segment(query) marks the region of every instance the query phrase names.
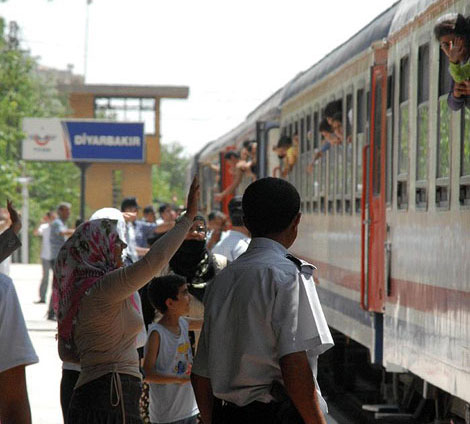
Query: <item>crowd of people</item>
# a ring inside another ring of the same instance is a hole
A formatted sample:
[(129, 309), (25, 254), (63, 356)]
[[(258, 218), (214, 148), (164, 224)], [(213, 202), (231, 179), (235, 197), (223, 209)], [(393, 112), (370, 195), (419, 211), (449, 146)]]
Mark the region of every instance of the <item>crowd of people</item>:
[[(151, 204), (143, 209), (142, 219), (138, 219), (140, 208), (135, 197), (124, 198), (120, 210), (109, 207), (98, 210), (85, 222), (77, 221), (74, 229), (68, 226), (71, 205), (63, 201), (56, 210), (47, 212), (34, 234), (42, 238), (41, 259), (43, 271), (37, 304), (46, 304), (51, 271), (53, 275), (53, 292), (48, 305), (47, 318), (58, 322), (58, 353), (62, 361), (61, 406), (65, 423), (153, 423), (193, 424), (244, 423), (325, 423), (327, 408), (316, 379), (318, 356), (334, 344), (320, 305), (313, 276), (315, 267), (291, 255), (288, 250), (295, 240), (301, 218), (299, 193), (285, 179), (268, 177), (256, 180), (256, 142), (244, 143), (240, 152), (228, 152), (225, 158), (233, 168), (234, 182), (219, 195), (220, 199), (232, 194), (245, 174), (253, 177), (243, 196), (234, 196), (228, 205), (229, 217), (216, 210), (206, 218), (198, 212), (199, 183), (195, 178), (190, 188), (184, 213), (168, 204), (160, 205), (157, 212)], [(11, 201), (0, 212), (0, 423), (31, 424), (25, 372), (25, 367), (38, 362), (5, 260), (20, 246), (21, 221)], [(440, 18), (435, 27), (435, 35), (450, 62), (452, 85), (448, 99), (451, 109), (470, 108), (470, 21), (461, 15), (451, 14)], [(314, 156), (312, 164), (333, 145), (344, 142), (342, 102), (338, 101), (328, 104), (320, 126), (324, 146)], [(298, 157), (298, 135), (282, 136), (275, 150), (285, 164), (279, 174), (284, 177), (290, 172)], [(347, 110), (346, 125), (351, 125)]]
[[(186, 210), (180, 216), (171, 205), (160, 205), (158, 219), (153, 206), (144, 207), (141, 220), (136, 218), (140, 209), (136, 198), (124, 198), (120, 209), (106, 208), (95, 211), (88, 220), (69, 229), (70, 204), (62, 203), (45, 215), (35, 233), (43, 239), (41, 254), (43, 274), (39, 287), (38, 304), (45, 304), (51, 268), (53, 276), (52, 310), (58, 325), (58, 353), (62, 363), (61, 400), (64, 423), (176, 423), (271, 422), (275, 414), (281, 420), (288, 416), (298, 422), (324, 422), (325, 405), (315, 381), (316, 356), (333, 343), (317, 300), (311, 281), (313, 267), (289, 255), (286, 249), (294, 242), (300, 217), (298, 192), (284, 180), (269, 178), (257, 180), (249, 186), (244, 196), (234, 196), (229, 203), (229, 217), (216, 210), (206, 218), (197, 211), (199, 185), (195, 178), (189, 191)], [(24, 367), (39, 362), (27, 332), (12, 280), (0, 273), (0, 317), (0, 345), (5, 339), (14, 340), (0, 367), (0, 419), (2, 423), (31, 423)], [(8, 203), (9, 227), (0, 237), (1, 260), (21, 245), (17, 236), (22, 226), (13, 205)], [(4, 388), (13, 381), (16, 389), (6, 397)]]

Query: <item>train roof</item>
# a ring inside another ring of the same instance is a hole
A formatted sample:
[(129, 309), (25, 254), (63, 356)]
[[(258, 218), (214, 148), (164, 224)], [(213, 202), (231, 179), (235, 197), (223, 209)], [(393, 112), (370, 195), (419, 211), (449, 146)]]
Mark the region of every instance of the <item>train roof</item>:
[(281, 102), (282, 105), (287, 102), (295, 96), (333, 71), (341, 67), (345, 63), (370, 47), (373, 42), (383, 39), (387, 37), (396, 12), (400, 3), (401, 2), (397, 2), (377, 17), (349, 39), (307, 70), (299, 74), (289, 86), (285, 92)]
[(389, 35), (393, 34), (397, 32), (414, 20), (433, 4), (442, 0), (402, 0), (399, 4), (390, 27)]
[(205, 146), (199, 153), (199, 158), (204, 158), (216, 151), (218, 151), (225, 146), (233, 145), (236, 141), (237, 137), (241, 136), (244, 132), (254, 127), (259, 120), (274, 120), (278, 119), (280, 112), (280, 104), (285, 86), (279, 89), (247, 115), (245, 120), (227, 133)]

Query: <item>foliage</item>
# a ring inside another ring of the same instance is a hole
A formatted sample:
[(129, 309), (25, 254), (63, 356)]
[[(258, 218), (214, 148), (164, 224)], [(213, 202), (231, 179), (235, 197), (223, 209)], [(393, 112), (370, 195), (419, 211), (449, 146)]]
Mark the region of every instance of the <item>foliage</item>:
[[(36, 60), (18, 47), (18, 43), (5, 34), (4, 20), (0, 17), (0, 188), (0, 207), (6, 204), (6, 198), (13, 199), (15, 205), (20, 208), (22, 203), (21, 188), (16, 180), (20, 176), (27, 176), (33, 178), (29, 186), (30, 202), (30, 224), (28, 229), (31, 235), (44, 213), (63, 201), (73, 203), (72, 216), (77, 215), (78, 207), (80, 174), (78, 169), (71, 163), (26, 162), (21, 159), (21, 142), (23, 138), (21, 126), (23, 117), (51, 117), (64, 116), (67, 111), (66, 101), (57, 92), (55, 79), (51, 75), (39, 72)], [(30, 237), (31, 242), (31, 260), (38, 261), (39, 240)]]
[(184, 152), (184, 147), (177, 142), (161, 145), (161, 164), (154, 167), (152, 174), (153, 192), (154, 200), (161, 203), (166, 202), (172, 203), (178, 205), (184, 205), (187, 188), (186, 173), (189, 159)]

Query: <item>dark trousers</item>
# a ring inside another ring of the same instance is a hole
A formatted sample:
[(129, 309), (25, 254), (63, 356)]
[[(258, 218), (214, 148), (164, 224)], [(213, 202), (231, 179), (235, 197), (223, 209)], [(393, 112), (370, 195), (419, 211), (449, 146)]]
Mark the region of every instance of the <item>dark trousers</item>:
[(290, 400), (278, 403), (272, 402), (267, 404), (260, 402), (254, 402), (242, 407), (216, 399), (214, 405), (212, 421), (213, 424), (303, 424), (304, 422), (297, 410)]
[(71, 399), (72, 397), (74, 387), (79, 377), (80, 372), (76, 371), (63, 369), (60, 389), (60, 398), (64, 424), (67, 424), (67, 416)]
[(47, 289), (49, 284), (49, 280), (50, 272), (52, 268), (53, 261), (46, 259), (41, 258), (42, 264), (42, 268), (43, 272), (39, 290), (39, 295), (40, 301), (44, 302), (46, 301), (46, 297)]

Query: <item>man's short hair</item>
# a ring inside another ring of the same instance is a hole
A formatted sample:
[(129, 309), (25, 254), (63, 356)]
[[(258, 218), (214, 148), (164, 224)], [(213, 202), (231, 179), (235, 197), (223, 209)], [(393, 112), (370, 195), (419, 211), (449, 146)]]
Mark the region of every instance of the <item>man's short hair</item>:
[(71, 203), (67, 202), (62, 202), (57, 206), (57, 210), (60, 210), (65, 208), (70, 209), (71, 209)]
[(340, 100), (336, 100), (331, 102), (326, 105), (323, 112), (325, 117), (333, 117), (335, 113), (339, 112), (337, 111), (342, 111), (342, 101)]
[(342, 123), (342, 112), (340, 111), (338, 112), (337, 112), (330, 118), (334, 121), (336, 121)]
[(228, 205), (228, 208), (231, 221), (233, 226), (244, 226), (243, 214), (242, 201), (242, 196), (234, 196), (230, 201)]
[(292, 146), (292, 141), (291, 137), (284, 135), (282, 135), (279, 140), (277, 144), (277, 148), (284, 147), (288, 148)]
[(167, 203), (165, 203), (161, 205), (158, 209), (160, 215), (162, 215), (165, 211), (167, 208), (171, 207), (171, 205)]
[(150, 214), (150, 213), (155, 214), (155, 210), (153, 206), (151, 205), (146, 206), (143, 210), (143, 214), (145, 215)]
[(140, 207), (139, 206), (135, 197), (127, 197), (123, 199), (121, 203), (121, 211), (123, 212), (130, 208), (134, 208), (138, 209)]
[(225, 160), (229, 160), (233, 157), (237, 158), (238, 159), (240, 158), (240, 154), (236, 151), (233, 150), (229, 151), (224, 154), (224, 158)]
[(165, 302), (168, 299), (178, 300), (177, 296), (180, 287), (186, 284), (186, 279), (180, 275), (172, 274), (164, 276), (153, 278), (149, 284), (147, 290), (148, 298), (153, 307), (162, 313), (166, 312), (168, 308)]
[(243, 208), (245, 225), (252, 235), (252, 237), (262, 237), (272, 234), (277, 234), (287, 229), (299, 212), (300, 208), (300, 197), (298, 192), (294, 186), (285, 180), (271, 177), (267, 177), (258, 180), (250, 184), (245, 191), (243, 198)]
[(325, 132), (330, 133), (334, 131), (332, 129), (326, 118), (325, 118), (323, 119), (322, 119), (319, 125), (319, 131), (321, 132)]

